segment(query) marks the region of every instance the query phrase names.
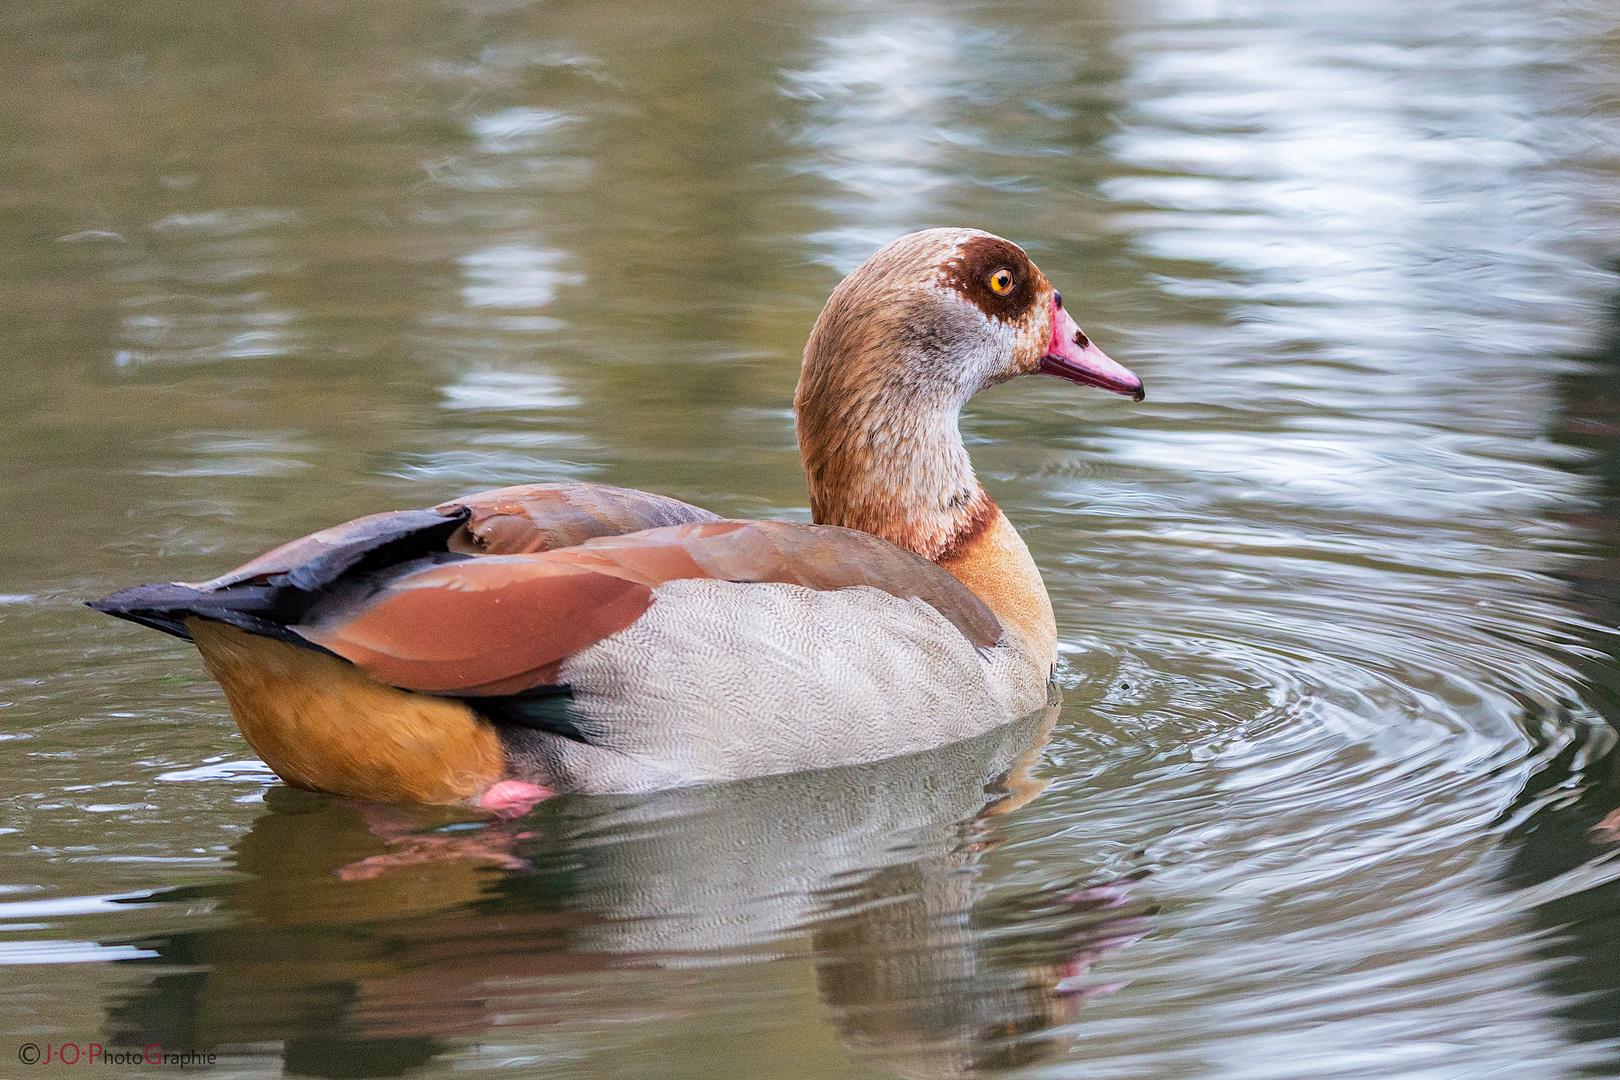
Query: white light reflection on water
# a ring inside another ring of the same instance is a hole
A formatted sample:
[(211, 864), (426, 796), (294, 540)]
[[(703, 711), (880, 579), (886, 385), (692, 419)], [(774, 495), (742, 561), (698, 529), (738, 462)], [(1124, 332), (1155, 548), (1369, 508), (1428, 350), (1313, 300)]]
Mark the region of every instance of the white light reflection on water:
[[(531, 170), (549, 170), (548, 159), (534, 155), (557, 151), (562, 133), (584, 118), (554, 110), (520, 106), (471, 117), (467, 123), (479, 151), (466, 168), (503, 179), (487, 186), (516, 188), (524, 202), (515, 202), (509, 216), (517, 225), (500, 241), (459, 256), (461, 310), (429, 316), (422, 321), (437, 336), (433, 351), (454, 356), (466, 370), (443, 389), (445, 408), (464, 412), (491, 425), (491, 414), (545, 414), (582, 405), (565, 378), (532, 360), (567, 323), (539, 312), (554, 304), (561, 289), (587, 283), (578, 259), (567, 250), (545, 244), (533, 210), (526, 206), (540, 180)], [(551, 429), (514, 431), (510, 425), (474, 427), (455, 433), (465, 449), (434, 449), (409, 456), (398, 476), (482, 485), (584, 478), (595, 468), (562, 455), (578, 458), (589, 454), (593, 442), (578, 431)], [(542, 457), (521, 451), (541, 448), (555, 456)]]
[(567, 252), (521, 244), (509, 244), (489, 248), (463, 256), (458, 261), (468, 282), (462, 289), (463, 303), (472, 308), (541, 308), (553, 302), (560, 286), (584, 284), (585, 276), (569, 268), (570, 259)]
[(882, 8), (858, 10), (853, 21), (868, 23), (857, 31), (823, 39), (821, 62), (806, 70), (783, 72), (784, 92), (806, 103), (807, 122), (795, 141), (809, 151), (800, 155), (805, 168), (833, 182), (842, 191), (823, 205), (843, 225), (805, 238), (829, 249), (828, 260), (843, 273), (853, 269), (880, 243), (938, 218), (950, 188), (965, 181), (953, 160), (962, 149), (980, 144), (984, 136), (964, 113), (991, 95), (977, 77), (981, 64), (994, 64), (996, 51), (1007, 49), (1007, 33), (968, 27), (951, 10), (930, 6), (901, 10), (899, 17)]

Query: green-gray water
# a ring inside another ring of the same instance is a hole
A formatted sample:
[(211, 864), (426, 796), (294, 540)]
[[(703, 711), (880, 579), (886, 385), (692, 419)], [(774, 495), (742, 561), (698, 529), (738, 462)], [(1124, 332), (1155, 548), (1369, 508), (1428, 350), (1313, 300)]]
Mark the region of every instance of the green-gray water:
[[(921, 1077), (1014, 1069), (1038, 1078), (1418, 1078), (1620, 1076), (1620, 862), (1594, 826), (1620, 804), (1612, 719), (1620, 717), (1620, 280), (1620, 17), (1608, 0), (1111, 0), (982, 4), (785, 0), (754, 3), (16, 1), (0, 12), (0, 1000), (0, 1077), (80, 1074), (19, 1059), (25, 1044), (215, 1053), (214, 1076)], [(1049, 380), (1022, 380), (976, 400), (963, 423), (984, 482), (1030, 542), (1059, 611), (1065, 702), (1039, 760), (990, 813), (980, 786), (1035, 737), (1026, 730), (914, 760), (642, 799), (553, 799), (523, 821), (485, 827), (452, 812), (358, 805), (287, 790), (255, 762), (189, 645), (88, 612), (79, 601), (137, 581), (205, 579), (280, 541), (347, 518), (524, 480), (587, 479), (657, 490), (730, 515), (809, 519), (789, 412), (800, 346), (829, 289), (882, 241), (931, 224), (982, 226), (1027, 246), (1093, 339), (1147, 380), (1142, 406)]]

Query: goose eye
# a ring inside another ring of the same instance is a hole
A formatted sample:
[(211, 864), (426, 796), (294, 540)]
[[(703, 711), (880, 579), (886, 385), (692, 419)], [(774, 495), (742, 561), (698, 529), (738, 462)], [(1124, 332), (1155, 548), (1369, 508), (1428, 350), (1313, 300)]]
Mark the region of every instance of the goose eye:
[(1000, 295), (1005, 295), (1013, 289), (1014, 279), (1011, 269), (1001, 268), (991, 274), (988, 279), (989, 286), (993, 293)]

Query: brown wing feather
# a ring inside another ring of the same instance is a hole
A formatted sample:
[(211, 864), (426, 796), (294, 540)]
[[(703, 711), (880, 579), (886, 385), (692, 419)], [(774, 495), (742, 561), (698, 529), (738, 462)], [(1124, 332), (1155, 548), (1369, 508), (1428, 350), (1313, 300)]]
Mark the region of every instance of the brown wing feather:
[(290, 628), (297, 634), (355, 663), (379, 681), (403, 688), (467, 696), (510, 694), (558, 680), (562, 660), (633, 623), (653, 602), (652, 590), (666, 581), (691, 578), (793, 583), (824, 591), (865, 584), (901, 598), (918, 598), (934, 607), (978, 647), (992, 647), (1000, 637), (1001, 625), (983, 602), (941, 567), (870, 535), (836, 527), (770, 522), (715, 521), (594, 539), (582, 545), (556, 551), (476, 558), (409, 571), (357, 600), (334, 599), (304, 624)]
[(575, 546), (590, 538), (623, 534), (684, 523), (720, 520), (715, 514), (675, 499), (611, 485), (579, 483), (549, 483), (517, 486), (479, 493), (434, 508), (449, 515), (465, 507), (471, 513), (463, 527), (450, 537), (449, 550), (469, 554), (505, 554), (546, 551)]
[(555, 680), (554, 666), (569, 655), (633, 623), (652, 603), (649, 585), (536, 555), (485, 557), (406, 573), (358, 604), (337, 604), (291, 630), (303, 638), (355, 663), (378, 681), (403, 688), (468, 696), (510, 694)]

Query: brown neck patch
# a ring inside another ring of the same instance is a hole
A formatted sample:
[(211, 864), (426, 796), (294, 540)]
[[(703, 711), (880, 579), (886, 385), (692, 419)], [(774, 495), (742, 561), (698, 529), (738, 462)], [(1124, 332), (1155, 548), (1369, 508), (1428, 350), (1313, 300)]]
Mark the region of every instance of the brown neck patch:
[(981, 489), (977, 498), (965, 508), (966, 512), (956, 530), (938, 553), (932, 556), (934, 562), (943, 563), (957, 559), (982, 538), (995, 523), (1000, 514), (997, 504)]

